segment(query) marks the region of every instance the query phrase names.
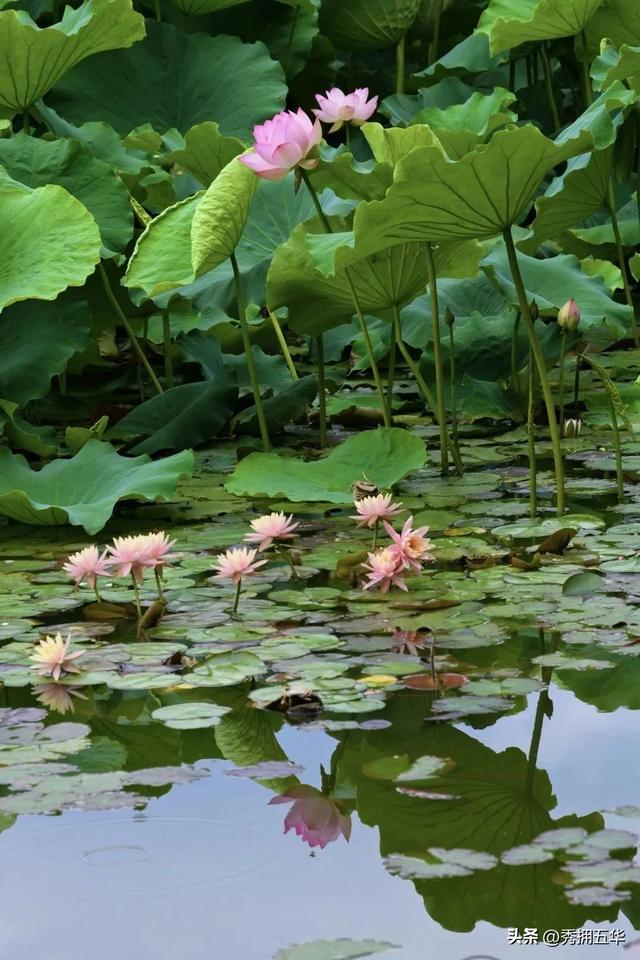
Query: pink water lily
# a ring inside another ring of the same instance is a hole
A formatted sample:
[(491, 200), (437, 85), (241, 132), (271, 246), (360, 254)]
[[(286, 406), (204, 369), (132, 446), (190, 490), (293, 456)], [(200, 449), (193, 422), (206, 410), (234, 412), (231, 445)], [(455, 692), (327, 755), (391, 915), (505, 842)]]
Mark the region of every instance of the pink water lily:
[(175, 545), (176, 540), (170, 540), (164, 530), (147, 534), (141, 535), (137, 538), (140, 542), (141, 553), (145, 556), (147, 565), (152, 566), (161, 572), (165, 565), (169, 565), (174, 561), (178, 559), (179, 555), (171, 552), (171, 548)]
[(339, 88), (335, 87), (326, 92), (325, 97), (317, 93), (316, 98), (320, 108), (312, 110), (319, 121), (332, 124), (329, 132), (336, 132), (347, 122), (359, 127), (363, 124), (374, 114), (378, 104), (378, 96), (369, 99), (369, 88), (358, 88), (353, 92), (346, 94)]
[(59, 632), (55, 637), (47, 635), (39, 642), (30, 658), (37, 666), (39, 673), (44, 676), (51, 676), (54, 681), (58, 681), (63, 672), (70, 673), (79, 673), (80, 669), (74, 662), (85, 654), (83, 650), (72, 652), (70, 648), (71, 642), (71, 637), (63, 638)]
[(230, 579), (234, 585), (238, 585), (243, 577), (255, 574), (258, 568), (269, 562), (265, 559), (257, 560), (258, 551), (256, 549), (232, 548), (217, 556), (214, 561), (219, 571), (215, 574), (215, 579)]
[(150, 554), (149, 547), (145, 535), (114, 538), (113, 543), (108, 549), (108, 563), (115, 568), (114, 572), (117, 577), (133, 576), (134, 581), (142, 582), (145, 570), (156, 565)]
[(413, 517), (411, 516), (405, 522), (400, 532), (396, 531), (388, 522), (384, 521), (385, 530), (393, 542), (390, 549), (404, 569), (410, 568), (418, 572), (421, 568), (421, 563), (435, 559), (432, 551), (434, 547), (433, 542), (424, 535), (429, 531), (427, 526), (413, 530)]
[(300, 524), (293, 521), (293, 515), (287, 516), (282, 512), (273, 512), (251, 520), (250, 525), (253, 530), (244, 537), (245, 542), (258, 543), (258, 550), (263, 551), (269, 548), (275, 540), (293, 539), (294, 531)]
[(296, 111), (283, 111), (261, 125), (257, 125), (253, 131), (254, 142), (252, 151), (240, 157), (240, 161), (250, 168), (263, 179), (278, 180), (283, 179), (296, 166), (310, 171), (318, 165), (319, 159), (310, 155), (322, 138), (322, 128), (317, 118), (314, 123), (301, 108)]
[(63, 570), (79, 585), (84, 579), (91, 588), (96, 588), (97, 577), (109, 575), (109, 563), (106, 550), (101, 555), (96, 545), (91, 545), (70, 555), (63, 565)]
[(319, 847), (323, 849), (342, 835), (348, 842), (351, 832), (351, 818), (341, 812), (336, 802), (311, 786), (297, 785), (271, 800), (270, 805), (289, 803), (293, 804), (284, 821), (285, 834), (292, 830), (312, 847)]
[(364, 589), (375, 587), (379, 588), (382, 593), (387, 593), (392, 585), (407, 592), (408, 588), (403, 578), (403, 571), (406, 569), (395, 551), (390, 546), (368, 554), (368, 561), (364, 565), (367, 577)]
[(365, 526), (372, 527), (380, 521), (392, 518), (400, 513), (402, 504), (393, 504), (393, 494), (379, 494), (375, 496), (366, 496), (360, 499), (353, 501), (357, 514), (350, 517), (359, 521), (357, 526)]

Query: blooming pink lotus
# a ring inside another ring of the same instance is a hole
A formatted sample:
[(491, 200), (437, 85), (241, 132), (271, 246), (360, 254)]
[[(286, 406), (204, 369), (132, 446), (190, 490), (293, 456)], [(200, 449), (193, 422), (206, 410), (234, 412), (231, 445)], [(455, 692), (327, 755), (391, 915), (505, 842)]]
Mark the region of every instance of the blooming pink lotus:
[(341, 89), (334, 87), (326, 92), (325, 97), (317, 93), (316, 98), (320, 108), (312, 110), (319, 121), (332, 124), (329, 132), (334, 132), (340, 129), (346, 121), (356, 126), (361, 126), (372, 116), (378, 106), (378, 96), (369, 99), (369, 88), (358, 88), (351, 93), (345, 94)]
[(258, 552), (256, 549), (232, 548), (217, 556), (214, 562), (218, 569), (215, 579), (230, 579), (234, 585), (239, 585), (243, 577), (255, 574), (259, 568), (268, 562), (266, 559), (256, 560)]
[(311, 847), (318, 846), (322, 849), (341, 835), (348, 841), (351, 833), (351, 821), (349, 816), (342, 814), (336, 802), (311, 786), (297, 785), (271, 800), (269, 804), (293, 803), (284, 821), (285, 833), (292, 829)]
[(58, 681), (62, 673), (79, 673), (81, 669), (74, 663), (77, 659), (83, 656), (85, 651), (70, 652), (71, 637), (63, 638), (59, 632), (55, 637), (47, 635), (39, 642), (30, 658), (37, 664), (39, 673), (44, 676), (51, 676), (53, 680)]
[(90, 588), (96, 588), (97, 577), (109, 575), (109, 565), (106, 549), (101, 556), (96, 545), (91, 545), (70, 555), (63, 565), (63, 569), (72, 577), (78, 586), (85, 578)]
[(274, 540), (293, 539), (293, 531), (300, 525), (293, 521), (293, 515), (286, 517), (283, 512), (273, 512), (269, 515), (264, 515), (251, 521), (250, 525), (253, 530), (245, 536), (244, 541), (252, 543), (258, 543), (258, 550), (263, 551), (269, 548)]
[(364, 567), (367, 572), (367, 580), (364, 585), (364, 589), (369, 589), (373, 587), (378, 587), (382, 593), (387, 593), (391, 586), (395, 586), (407, 592), (408, 588), (401, 574), (405, 568), (396, 551), (390, 546), (368, 554), (368, 560)]
[(402, 504), (394, 504), (392, 501), (394, 497), (390, 494), (379, 494), (375, 496), (367, 496), (354, 501), (354, 505), (358, 515), (352, 515), (350, 518), (358, 520), (358, 526), (365, 526), (372, 527), (381, 521), (397, 516), (401, 511)]
[(141, 548), (146, 557), (147, 565), (152, 566), (161, 572), (165, 565), (169, 565), (178, 558), (178, 554), (171, 553), (171, 549), (175, 544), (176, 540), (170, 540), (164, 530), (143, 535), (138, 538), (140, 542)]
[(131, 576), (136, 582), (142, 582), (145, 570), (156, 565), (150, 554), (150, 549), (146, 535), (137, 535), (118, 538), (114, 538), (113, 545), (108, 548), (108, 563), (115, 567), (115, 575), (120, 577)]
[(311, 170), (318, 165), (319, 159), (308, 156), (322, 138), (322, 129), (318, 119), (314, 123), (301, 108), (297, 112), (283, 111), (261, 125), (257, 125), (253, 131), (254, 142), (253, 151), (239, 157), (240, 161), (249, 167), (261, 178), (271, 180), (281, 180), (295, 167)]
[(385, 530), (394, 543), (389, 548), (396, 557), (403, 568), (409, 568), (419, 572), (422, 563), (435, 559), (432, 551), (434, 547), (433, 542), (423, 535), (429, 531), (427, 526), (413, 530), (413, 517), (411, 516), (405, 522), (401, 531), (397, 532), (388, 522), (384, 522)]

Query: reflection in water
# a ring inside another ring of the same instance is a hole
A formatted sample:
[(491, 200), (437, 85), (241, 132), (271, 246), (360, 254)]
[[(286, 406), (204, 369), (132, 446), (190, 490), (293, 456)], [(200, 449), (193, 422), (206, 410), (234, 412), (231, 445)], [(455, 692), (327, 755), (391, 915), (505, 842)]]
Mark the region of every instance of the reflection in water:
[(39, 684), (33, 687), (32, 693), (36, 696), (37, 700), (49, 709), (54, 710), (63, 715), (69, 712), (74, 712), (74, 697), (86, 700), (88, 698), (79, 689), (69, 686), (54, 682)]
[(293, 803), (284, 821), (285, 833), (292, 829), (311, 847), (319, 846), (322, 850), (329, 843), (335, 841), (341, 834), (348, 841), (351, 834), (351, 817), (342, 813), (339, 803), (315, 788), (302, 784), (290, 788), (284, 793), (272, 799), (269, 804)]

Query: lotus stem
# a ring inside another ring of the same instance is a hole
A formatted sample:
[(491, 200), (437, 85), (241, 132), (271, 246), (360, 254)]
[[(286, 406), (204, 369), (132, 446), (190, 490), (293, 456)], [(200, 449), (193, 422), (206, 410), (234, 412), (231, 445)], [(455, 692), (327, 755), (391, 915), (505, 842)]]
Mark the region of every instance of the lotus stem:
[(253, 355), (250, 334), (246, 316), (246, 304), (240, 272), (235, 254), (231, 253), (230, 259), (234, 276), (237, 305), (240, 321), (242, 338), (250, 381), (255, 401), (257, 418), (263, 445), (265, 452), (270, 451), (271, 446), (258, 378)]
[(528, 455), (529, 463), (529, 487), (530, 515), (534, 518), (537, 514), (537, 466), (535, 442), (535, 424), (534, 420), (536, 387), (536, 379), (533, 352), (529, 346), (529, 372), (527, 422)]
[(414, 360), (403, 341), (400, 314), (398, 307), (394, 306), (393, 312), (394, 322), (396, 329), (396, 342), (402, 356), (412, 373), (431, 411), (437, 418), (437, 411), (435, 401), (430, 389), (420, 371), (419, 364)]
[(566, 345), (567, 333), (566, 329), (562, 329), (561, 336), (561, 343), (560, 364), (558, 385), (559, 403), (559, 413), (558, 420), (561, 429), (564, 422), (564, 412), (565, 408), (564, 395), (565, 371), (566, 357)]
[(561, 123), (553, 87), (553, 82), (551, 66), (545, 41), (541, 42), (539, 50), (543, 66), (546, 95), (553, 126), (554, 133), (560, 129)]
[(156, 584), (158, 592), (158, 597), (160, 601), (164, 604), (165, 601), (162, 584), (162, 578), (160, 573), (157, 567), (154, 567), (154, 572)]
[(276, 547), (276, 551), (285, 561), (291, 569), (292, 577), (297, 580), (300, 579), (294, 563), (292, 558), (288, 550), (282, 546), (278, 545)]
[(95, 582), (93, 587), (96, 600), (98, 603), (102, 602), (102, 598), (98, 587), (97, 578)]
[(131, 578), (133, 586), (134, 592), (135, 603), (137, 615), (138, 623), (139, 625), (142, 616), (140, 596), (138, 585), (136, 578), (133, 572), (131, 572)]
[(124, 313), (111, 287), (107, 273), (101, 261), (99, 265), (99, 270), (106, 295), (116, 314), (120, 322), (125, 329), (133, 347), (142, 365), (146, 371), (157, 393), (162, 394), (164, 391), (144, 352), (128, 319)]
[(511, 376), (512, 384), (520, 398), (520, 380), (517, 367), (517, 345), (521, 316), (520, 312), (517, 312), (512, 331), (511, 348)]
[(393, 417), (393, 393), (395, 377), (396, 361), (396, 355), (397, 351), (396, 344), (396, 327), (394, 323), (391, 324), (389, 354), (387, 378), (387, 388), (386, 392), (387, 412), (389, 419), (392, 423)]
[(29, 108), (24, 108), (22, 115), (22, 129), (25, 134), (30, 135), (31, 131)]
[(165, 381), (168, 388), (172, 387), (174, 383), (173, 368), (172, 343), (169, 313), (168, 309), (164, 309), (162, 318), (163, 322), (164, 363), (165, 369)]
[[(345, 268), (344, 273), (360, 328), (366, 347), (369, 361), (380, 400), (385, 426), (392, 426), (387, 410), (387, 404), (381, 376), (366, 322), (355, 287), (348, 268)], [(317, 213), (326, 233), (333, 233), (331, 225), (322, 208), (319, 199), (306, 170), (299, 167), (302, 179), (308, 190)]]
[(300, 5), (295, 5), (291, 27), (289, 33), (286, 52), (283, 64), (283, 70), (286, 81), (288, 79), (291, 66), (293, 51), (293, 44), (299, 18)]
[(396, 46), (396, 76), (395, 93), (399, 95), (405, 93), (405, 65), (406, 43), (406, 36), (403, 36)]
[(577, 418), (578, 414), (580, 382), (581, 357), (578, 353), (576, 356), (576, 362), (574, 380), (574, 401), (573, 399), (574, 414)]
[(543, 354), (536, 333), (519, 266), (511, 229), (507, 227), (504, 231), (504, 238), (508, 256), (511, 273), (517, 293), (521, 313), (524, 318), (528, 336), (541, 386), (547, 412), (554, 462), (557, 489), (556, 494), (557, 512), (560, 517), (565, 511), (564, 465), (560, 438), (552, 392)]
[(581, 69), (581, 77), (583, 92), (585, 110), (592, 104), (592, 89), (589, 65), (588, 44), (585, 30), (581, 30), (581, 37), (583, 52), (583, 56), (580, 61)]
[(268, 314), (286, 364), (291, 375), (293, 381), (297, 382), (299, 378), (285, 337), (278, 319), (273, 312), (269, 310)]
[(325, 449), (327, 445), (327, 421), (326, 398), (326, 386), (325, 367), (324, 344), (323, 335), (321, 334), (315, 338), (316, 356), (318, 371), (319, 424), (320, 442), (321, 449)]
[(459, 460), (460, 464), (459, 472), (461, 476), (463, 475), (462, 462), (459, 445), (458, 424), (457, 401), (456, 364), (454, 329), (454, 320), (453, 313), (449, 315), (447, 321), (449, 332), (450, 364), (449, 369), (450, 389), (451, 407), (452, 415), (451, 438), (450, 438), (452, 450)]
[(439, 51), (439, 45), (443, 7), (443, 0), (435, 0), (434, 11), (434, 20), (433, 35), (431, 43), (429, 47), (429, 66), (438, 61)]
[(379, 530), (379, 519), (376, 519), (373, 530), (372, 548), (372, 552), (376, 552)]
[(448, 444), (446, 410), (444, 392), (444, 379), (440, 331), (439, 305), (436, 274), (432, 247), (431, 243), (426, 243), (426, 250), (427, 267), (431, 304), (436, 386), (436, 397), (440, 438), (441, 470), (442, 476), (446, 476), (448, 472)]
[(624, 480), (622, 454), (620, 435), (617, 419), (617, 413), (615, 407), (611, 398), (607, 391), (608, 401), (610, 412), (616, 464), (616, 481), (618, 500), (619, 504), (624, 502)]
[(232, 616), (236, 616), (238, 609), (241, 591), (242, 585), (242, 580), (241, 577), (238, 581), (236, 588), (234, 603), (232, 610)]
[(157, 22), (161, 23), (162, 21), (161, 9), (160, 0), (154, 0), (154, 4), (155, 14)]
[(612, 180), (608, 185), (606, 204), (611, 220), (616, 246), (618, 263), (622, 276), (625, 298), (627, 304), (631, 309), (631, 320), (632, 334), (634, 341), (636, 347), (640, 346), (639, 334), (635, 314), (635, 308), (631, 291), (628, 271), (616, 208), (616, 204)]

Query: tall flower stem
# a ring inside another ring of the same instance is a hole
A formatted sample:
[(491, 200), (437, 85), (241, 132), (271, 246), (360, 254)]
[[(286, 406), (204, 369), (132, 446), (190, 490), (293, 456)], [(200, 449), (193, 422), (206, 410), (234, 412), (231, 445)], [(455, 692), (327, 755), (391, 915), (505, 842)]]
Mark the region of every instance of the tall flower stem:
[(276, 550), (277, 554), (283, 558), (290, 568), (293, 578), (297, 580), (300, 579), (291, 555), (288, 550), (283, 547), (276, 545)]
[(99, 265), (99, 270), (106, 295), (120, 322), (126, 331), (133, 347), (142, 365), (146, 371), (154, 387), (159, 394), (163, 393), (163, 389), (144, 352), (128, 319), (124, 313), (111, 287), (108, 276), (101, 261)]
[(585, 110), (591, 105), (592, 99), (592, 89), (589, 65), (588, 44), (585, 30), (581, 30), (582, 56), (580, 60), (581, 78)]
[(521, 315), (519, 311), (516, 315), (512, 331), (511, 348), (511, 377), (512, 385), (516, 391), (519, 398), (520, 396), (520, 380), (517, 367), (518, 343), (518, 337), (520, 326)]
[(437, 410), (435, 400), (431, 391), (420, 371), (419, 364), (414, 360), (403, 341), (401, 325), (400, 313), (396, 305), (393, 310), (394, 325), (396, 329), (396, 342), (402, 356), (411, 371), (428, 406), (435, 416), (437, 416)]
[(537, 514), (537, 466), (535, 440), (535, 424), (534, 420), (536, 389), (536, 378), (533, 352), (530, 346), (529, 351), (529, 372), (527, 423), (527, 433), (529, 468), (529, 487), (530, 515), (534, 518)]
[(528, 336), (546, 407), (553, 454), (557, 489), (556, 496), (558, 515), (562, 516), (565, 511), (564, 465), (560, 438), (552, 392), (544, 357), (536, 334), (526, 293), (519, 267), (517, 255), (510, 226), (504, 230), (504, 237), (511, 273), (517, 294), (521, 313), (525, 321)]
[(135, 603), (137, 614), (138, 623), (140, 622), (142, 614), (141, 609), (140, 595), (138, 586), (137, 581), (135, 576), (132, 571), (131, 576), (134, 591)]
[(250, 334), (246, 314), (246, 303), (242, 281), (236, 257), (232, 252), (230, 259), (234, 276), (237, 305), (246, 360), (249, 377), (255, 401), (257, 418), (263, 445), (265, 452), (270, 451), (271, 446), (258, 378), (253, 355)]
[(172, 343), (169, 314), (168, 309), (164, 309), (162, 317), (163, 323), (163, 349), (164, 355), (165, 377), (166, 386), (170, 388), (174, 385), (173, 368)]
[(160, 573), (157, 567), (154, 567), (154, 572), (156, 584), (157, 587), (159, 600), (164, 604), (164, 594), (162, 584), (162, 578)]
[[(388, 412), (383, 383), (366, 322), (353, 281), (348, 268), (345, 268), (344, 274), (350, 293), (355, 311), (368, 354), (369, 361), (380, 400), (385, 426), (392, 426)], [(327, 234), (334, 232), (322, 208), (316, 192), (307, 173), (303, 168), (299, 168), (304, 182), (311, 197), (320, 220)]]
[(443, 7), (443, 0), (435, 0), (434, 18), (433, 25), (433, 36), (429, 48), (429, 66), (438, 60), (439, 52), (439, 45)]
[(448, 444), (446, 411), (444, 391), (444, 374), (443, 370), (440, 326), (439, 305), (436, 274), (432, 247), (431, 243), (426, 243), (426, 257), (431, 305), (436, 385), (436, 399), (440, 438), (441, 472), (444, 477), (448, 474)]
[[(452, 418), (451, 434), (450, 441), (454, 458), (458, 458), (462, 467), (462, 459), (460, 453), (458, 431), (457, 396), (456, 369), (455, 343), (454, 330), (454, 318), (452, 313), (447, 316), (447, 322), (449, 333), (450, 362), (449, 369), (450, 391)], [(460, 475), (463, 475), (463, 471), (459, 468)]]
[(567, 334), (566, 329), (562, 329), (561, 336), (561, 343), (560, 364), (558, 384), (558, 393), (559, 409), (558, 420), (561, 431), (564, 421), (564, 411), (565, 407), (564, 396), (566, 353), (566, 346)]
[(102, 598), (98, 587), (97, 580), (96, 581), (93, 587), (97, 603), (101, 603), (102, 602)]
[(318, 371), (319, 422), (320, 442), (321, 450), (327, 447), (327, 421), (326, 398), (326, 385), (325, 366), (324, 343), (323, 335), (321, 334), (315, 338), (316, 356)]
[(240, 578), (237, 583), (235, 595), (233, 608), (232, 609), (232, 616), (236, 616), (238, 609), (239, 601), (241, 592), (242, 584), (242, 579)]
[(299, 378), (285, 337), (278, 319), (273, 312), (269, 310), (268, 312), (271, 323), (280, 347), (283, 357), (291, 375), (293, 381), (296, 382)]
[(154, 0), (154, 6), (156, 19), (158, 23), (162, 22), (161, 8), (160, 4), (160, 0)]
[(553, 88), (553, 80), (551, 66), (545, 41), (542, 41), (539, 48), (543, 66), (546, 95), (553, 125), (554, 132), (558, 131), (561, 125), (560, 118)]
[(395, 324), (391, 323), (390, 342), (388, 360), (387, 385), (386, 391), (387, 411), (390, 422), (393, 418), (393, 391), (395, 378), (396, 356), (397, 351), (396, 340), (397, 333)]
[(396, 75), (395, 94), (403, 94), (405, 91), (405, 64), (406, 42), (406, 38), (404, 35), (396, 46)]
[(607, 209), (609, 213), (612, 225), (615, 241), (618, 263), (622, 276), (625, 298), (627, 304), (631, 309), (631, 324), (633, 337), (635, 346), (640, 346), (639, 332), (635, 315), (635, 308), (631, 291), (628, 270), (625, 256), (623, 243), (618, 220), (613, 184), (609, 181), (606, 203)]
[(373, 530), (372, 548), (372, 552), (375, 552), (377, 545), (379, 530), (379, 519), (376, 519)]

